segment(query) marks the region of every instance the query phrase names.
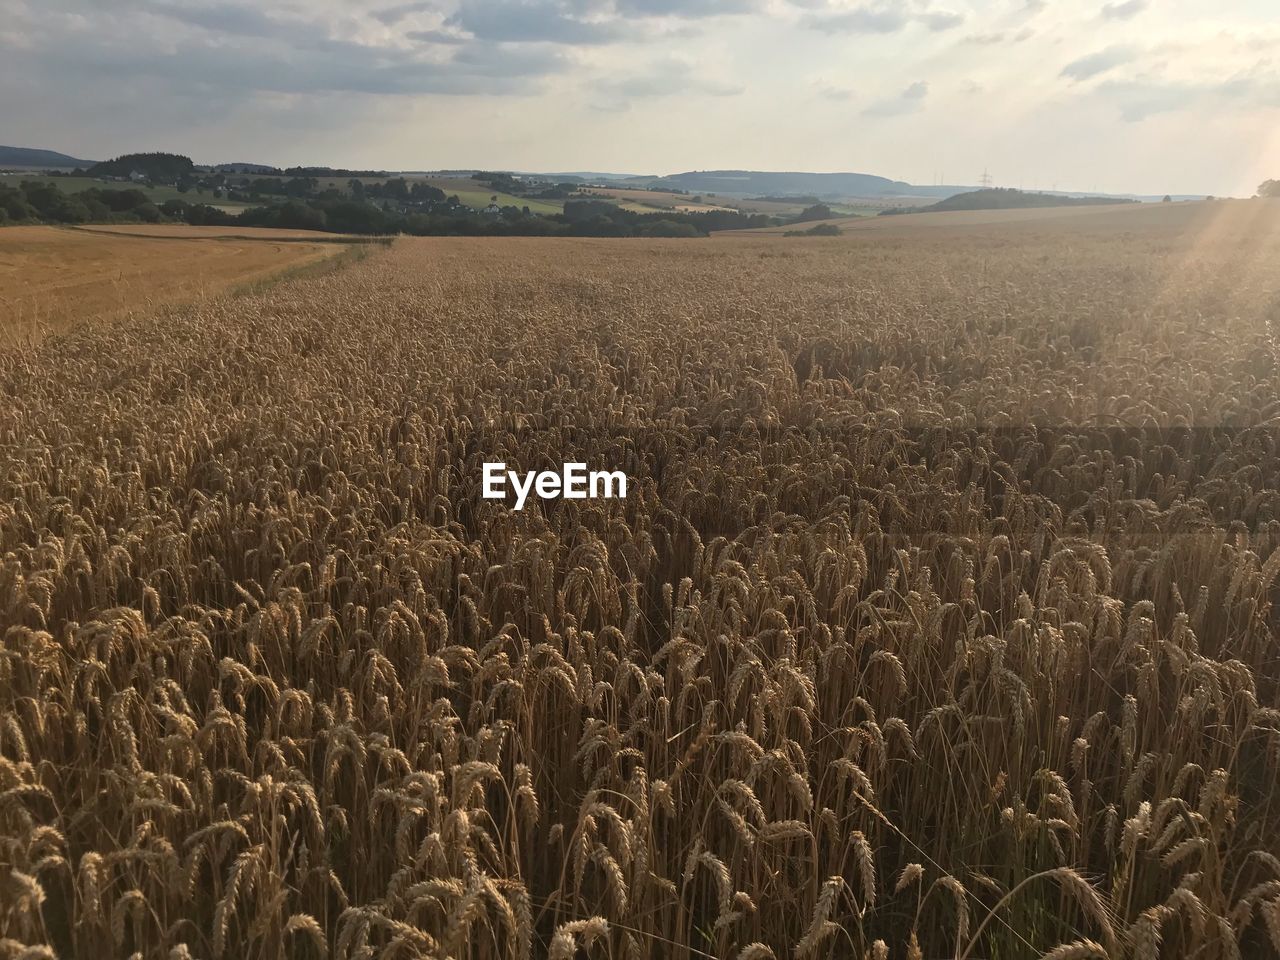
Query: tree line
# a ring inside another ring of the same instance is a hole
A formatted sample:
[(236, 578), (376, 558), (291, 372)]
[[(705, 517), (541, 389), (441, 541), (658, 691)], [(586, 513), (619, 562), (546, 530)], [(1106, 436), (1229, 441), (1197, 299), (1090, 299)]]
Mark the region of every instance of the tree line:
[[(296, 177), (273, 196), (273, 202), (252, 206), (233, 214), (210, 204), (174, 199), (157, 204), (141, 188), (91, 188), (73, 193), (64, 192), (54, 183), (26, 180), (18, 186), (0, 185), (0, 225), (22, 223), (150, 223), (177, 222), (196, 225), (272, 227), (372, 235), (408, 234), (413, 235), (664, 237), (701, 237), (713, 231), (769, 226), (779, 222), (767, 215), (721, 210), (693, 213), (670, 211), (638, 213), (601, 200), (566, 200), (562, 214), (535, 214), (526, 206), (505, 205), (495, 214), (471, 210), (431, 185), (392, 180), (345, 195), (336, 190), (314, 192), (316, 184), (307, 184), (312, 193), (299, 189)], [(382, 197), (383, 206), (371, 201)]]

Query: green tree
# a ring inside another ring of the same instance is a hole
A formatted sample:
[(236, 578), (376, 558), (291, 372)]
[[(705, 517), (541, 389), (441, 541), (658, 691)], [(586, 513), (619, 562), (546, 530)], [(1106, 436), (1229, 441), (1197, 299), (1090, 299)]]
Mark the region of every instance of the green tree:
[(33, 211), (22, 192), (4, 187), (0, 187), (0, 209), (4, 210), (10, 220), (19, 221), (30, 219), (33, 215)]
[(830, 207), (822, 203), (818, 203), (804, 209), (796, 218), (794, 222), (803, 222), (815, 220), (823, 220), (832, 218), (834, 215)]
[(1257, 192), (1259, 197), (1272, 198), (1280, 198), (1280, 180), (1270, 179), (1260, 185)]
[(439, 202), (445, 200), (445, 195), (444, 191), (423, 181), (415, 181), (412, 186), (411, 193), (411, 198), (416, 201), (426, 201)]
[(314, 208), (300, 201), (292, 200), (278, 207), (275, 213), (276, 221), (275, 225), (283, 228), (296, 229), (325, 230), (327, 225), (327, 220), (325, 212)]
[[(327, 229), (337, 232), (371, 234), (386, 232), (388, 221), (387, 215), (371, 204), (352, 201), (343, 201), (328, 206), (322, 214), (326, 219)], [(326, 229), (323, 225), (312, 229)]]
[(86, 204), (76, 197), (61, 196), (48, 212), (50, 218), (61, 223), (84, 223), (90, 219), (90, 212)]
[(61, 200), (63, 196), (57, 186), (34, 181), (24, 181), (21, 186), (27, 204), (43, 216), (47, 216)]
[(640, 227), (637, 232), (637, 236), (660, 238), (690, 238), (703, 236), (702, 232), (690, 223), (678, 222), (668, 219), (658, 219)]
[(137, 189), (128, 189), (116, 191), (102, 191), (102, 198), (112, 211), (118, 212), (133, 211), (149, 202), (149, 198), (145, 192)]

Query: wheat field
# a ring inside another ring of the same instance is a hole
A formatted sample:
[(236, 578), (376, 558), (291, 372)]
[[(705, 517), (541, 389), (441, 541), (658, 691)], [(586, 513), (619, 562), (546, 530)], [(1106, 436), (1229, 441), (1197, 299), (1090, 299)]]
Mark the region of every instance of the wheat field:
[[(1275, 605), (1280, 589), (1280, 210), (1259, 201), (1043, 223), (811, 240), (753, 237), (682, 241), (404, 239), (338, 271), (71, 334), (0, 355), (0, 956), (19, 958), (793, 958), (1234, 960), (1280, 953), (1280, 662)], [(628, 472), (627, 499), (531, 502), (522, 512), (481, 497), (481, 464), (496, 459), (533, 471), (573, 459)]]

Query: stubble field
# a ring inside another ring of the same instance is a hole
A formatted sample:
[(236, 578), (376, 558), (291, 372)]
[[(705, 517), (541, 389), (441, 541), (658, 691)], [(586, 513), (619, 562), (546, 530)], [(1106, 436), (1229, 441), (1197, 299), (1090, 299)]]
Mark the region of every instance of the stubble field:
[[(1280, 210), (1260, 202), (1100, 219), (809, 239), (719, 237), (704, 241), (405, 239), (339, 271), (77, 332), (0, 356), (0, 955), (74, 957), (830, 958), (1254, 958), (1280, 949), (1280, 702), (1275, 605), (1280, 575)], [(578, 460), (631, 477), (626, 500), (533, 502), (520, 513), (481, 497), (481, 464), (498, 459), (526, 471)]]
[[(146, 314), (160, 306), (185, 303), (326, 259), (344, 248), (324, 242), (283, 242), (300, 239), (295, 231), (136, 225), (73, 229), (47, 226), (11, 227), (0, 230), (0, 349), (93, 321), (135, 313)], [(312, 241), (332, 239), (327, 235), (312, 235)]]

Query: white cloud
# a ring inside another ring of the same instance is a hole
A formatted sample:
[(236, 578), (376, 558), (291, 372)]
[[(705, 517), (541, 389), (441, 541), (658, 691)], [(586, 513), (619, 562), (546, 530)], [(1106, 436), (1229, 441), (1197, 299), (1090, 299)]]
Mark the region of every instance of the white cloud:
[(624, 102), (639, 98), (706, 95), (720, 97), (741, 95), (746, 89), (742, 84), (718, 80), (703, 75), (688, 61), (671, 58), (666, 58), (647, 65), (640, 69), (601, 80), (593, 84), (594, 89), (612, 97), (615, 102)]
[(1025, 168), (1042, 181), (1068, 185), (1082, 158), (1116, 181), (1098, 189), (1139, 189), (1151, 168), (1152, 137), (1162, 134), (1167, 165), (1209, 177), (1175, 192), (1233, 193), (1257, 181), (1270, 130), (1280, 124), (1280, 32), (1272, 0), (1237, 0), (1213, 5), (1191, 0), (600, 0), (111, 0), (0, 0), (0, 85), (5, 91), (4, 140), (92, 157), (138, 149), (177, 149), (202, 161), (231, 160), (417, 169), (466, 166), (667, 171), (713, 167), (854, 170), (928, 182), (945, 163), (950, 180), (970, 183), (998, 149), (1002, 169)]
[(1148, 7), (1148, 0), (1124, 0), (1124, 2), (1108, 3), (1103, 6), (1101, 14), (1104, 19), (1117, 20), (1128, 20), (1136, 16)]
[(1133, 49), (1125, 46), (1114, 46), (1079, 58), (1067, 64), (1062, 70), (1062, 75), (1078, 82), (1090, 79), (1112, 70), (1117, 67), (1131, 62), (1135, 56)]
[(893, 117), (915, 112), (921, 108), (929, 94), (930, 86), (928, 82), (923, 80), (910, 83), (900, 94), (873, 103), (864, 110), (865, 115), (873, 117)]
[(940, 32), (952, 29), (961, 25), (966, 19), (963, 13), (946, 10), (938, 10), (936, 11), (928, 11), (920, 15), (918, 19), (932, 31)]
[(835, 5), (812, 0), (802, 0), (795, 5), (807, 8), (818, 8), (802, 17), (802, 23), (813, 29), (855, 34), (882, 35), (898, 33), (915, 24), (923, 25), (928, 31), (941, 32), (951, 30), (965, 22), (966, 14), (947, 9), (931, 7), (927, 2), (905, 0), (873, 0), (852, 6)]

